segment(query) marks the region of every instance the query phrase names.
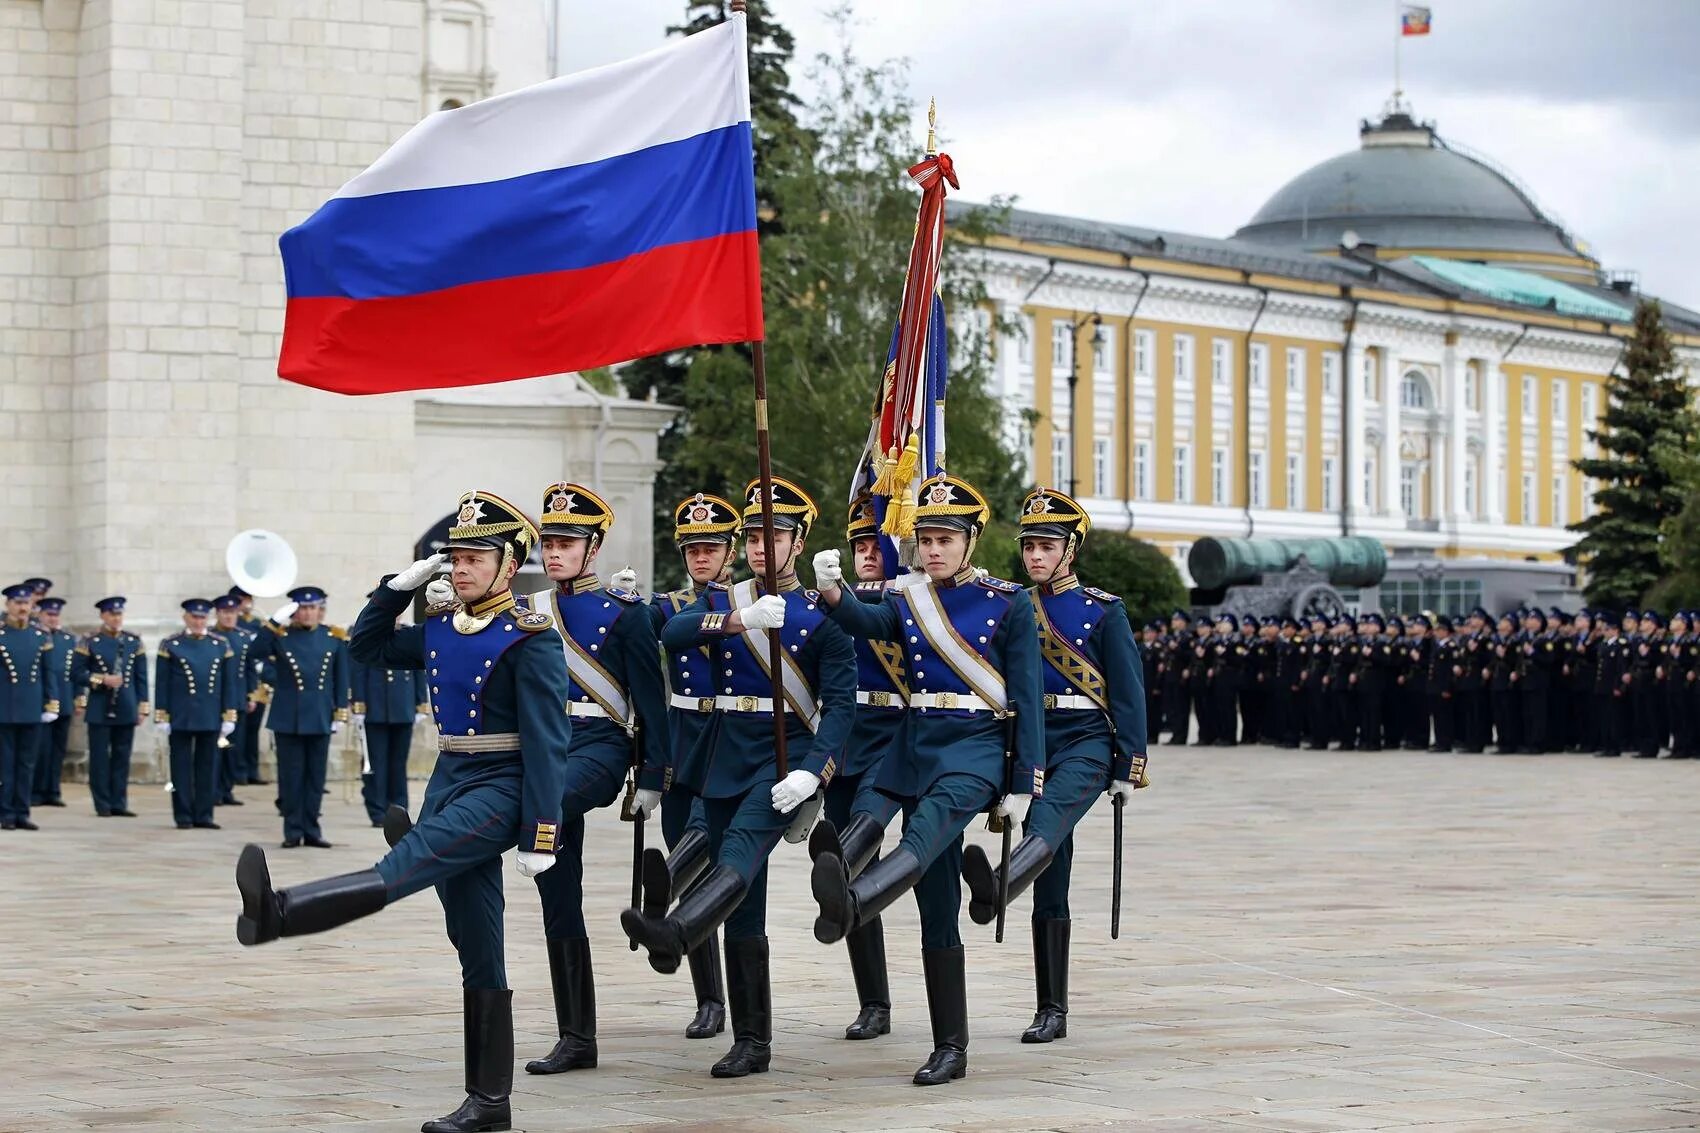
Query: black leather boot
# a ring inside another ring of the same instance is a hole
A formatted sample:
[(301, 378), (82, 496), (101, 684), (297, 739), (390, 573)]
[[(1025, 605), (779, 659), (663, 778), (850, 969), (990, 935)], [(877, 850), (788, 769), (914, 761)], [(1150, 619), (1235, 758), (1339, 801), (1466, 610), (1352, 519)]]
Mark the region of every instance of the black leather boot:
[(595, 1033), (595, 992), (589, 941), (581, 939), (551, 939), (546, 941), (558, 1028), (558, 1041), (544, 1058), (528, 1062), (525, 1068), (531, 1074), (554, 1074), (571, 1070), (596, 1067), (598, 1055)]
[(1045, 919), (1032, 922), (1037, 998), (1037, 1012), (1033, 1022), (1020, 1038), (1023, 1043), (1046, 1043), (1067, 1037), (1067, 1012), (1068, 958), (1071, 921), (1067, 919)]
[(768, 1071), (771, 1063), (771, 988), (769, 976), (769, 948), (766, 936), (726, 941), (728, 1000), (733, 1022), (735, 1041), (726, 1056), (712, 1066), (711, 1073), (714, 1078), (735, 1078)]
[(873, 864), (852, 882), (847, 882), (844, 864), (835, 854), (827, 853), (815, 861), (811, 877), (812, 890), (820, 910), (814, 928), (816, 939), (823, 943), (835, 943), (863, 924), (871, 921), (895, 900), (919, 881), (923, 871), (916, 856), (902, 847)]
[(743, 879), (734, 869), (717, 865), (708, 871), (680, 902), (672, 914), (662, 917), (647, 914), (640, 909), (628, 908), (621, 913), (621, 924), (629, 939), (648, 948), (651, 967), (664, 975), (676, 971), (684, 955), (704, 942), (737, 907), (748, 888)]
[[(976, 924), (986, 924), (995, 921), (998, 909), (1000, 866), (994, 867), (984, 849), (974, 843), (964, 848), (962, 875), (970, 890), (970, 917)], [(1022, 838), (1011, 852), (1008, 900), (1012, 903), (1048, 867), (1055, 851), (1040, 837), (1029, 835)]]
[(890, 1032), (890, 994), (887, 973), (882, 921), (876, 917), (849, 934), (846, 939), (852, 973), (861, 1007), (858, 1017), (846, 1030), (844, 1038), (852, 1040), (872, 1039)]
[(387, 900), (386, 886), (376, 870), (371, 869), (306, 883), (279, 891), (273, 889), (262, 848), (249, 843), (239, 856), (236, 877), (244, 908), (236, 923), (239, 943), (250, 946), (286, 937), (324, 931), (382, 910)]
[(865, 813), (852, 816), (841, 834), (826, 820), (819, 821), (811, 832), (808, 848), (811, 860), (817, 860), (826, 854), (833, 854), (845, 865), (848, 878), (853, 879), (861, 873), (878, 852), (883, 841), (884, 827)]
[(709, 839), (705, 830), (687, 830), (680, 838), (666, 857), (665, 862), (671, 888), (669, 900), (679, 900), (710, 864)]
[(721, 968), (718, 934), (711, 932), (704, 942), (688, 953), (688, 964), (697, 1001), (697, 1013), (684, 1032), (687, 1039), (702, 1039), (712, 1037), (724, 1032), (726, 1012), (725, 1002), (726, 998)]
[(510, 1095), (512, 1086), (514, 1053), (511, 1004), (512, 990), (468, 989), (463, 992), (464, 1059), (466, 1099), (451, 1115), (423, 1123), (421, 1133), (486, 1133), (511, 1129)]
[(943, 1084), (963, 1077), (967, 1069), (968, 1022), (966, 996), (964, 948), (958, 947), (946, 949), (923, 950), (922, 955), (927, 998), (935, 1049), (931, 1057), (914, 1075), (913, 1084), (924, 1086)]
[(382, 819), (383, 834), (387, 845), (393, 848), (410, 832), (413, 826), (411, 818), (406, 810), (398, 805), (391, 805), (386, 811)]

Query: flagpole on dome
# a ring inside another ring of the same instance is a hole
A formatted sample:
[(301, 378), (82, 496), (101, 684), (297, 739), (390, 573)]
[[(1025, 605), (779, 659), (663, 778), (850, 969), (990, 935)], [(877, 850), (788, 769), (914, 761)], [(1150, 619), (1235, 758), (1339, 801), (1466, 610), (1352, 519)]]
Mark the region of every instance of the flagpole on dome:
[[(764, 341), (759, 338), (752, 341), (756, 433), (758, 468), (758, 492), (760, 496), (763, 544), (766, 550), (763, 577), (764, 593), (778, 594), (777, 559), (774, 550), (772, 467)], [(772, 683), (775, 764), (777, 777), (783, 779), (788, 773), (788, 760), (783, 679), (783, 646), (780, 633), (769, 634), (770, 651), (768, 668)], [(747, 16), (747, 0), (730, 0), (731, 17)]]

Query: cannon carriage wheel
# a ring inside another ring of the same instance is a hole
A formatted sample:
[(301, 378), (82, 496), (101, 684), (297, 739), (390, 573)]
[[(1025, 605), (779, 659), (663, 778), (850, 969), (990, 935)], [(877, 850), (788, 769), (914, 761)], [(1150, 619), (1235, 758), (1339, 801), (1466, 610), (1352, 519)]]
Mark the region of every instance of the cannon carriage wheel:
[(1346, 614), (1345, 603), (1341, 596), (1332, 586), (1325, 583), (1317, 583), (1303, 588), (1295, 595), (1292, 605), (1292, 616), (1303, 624), (1313, 617), (1335, 618)]

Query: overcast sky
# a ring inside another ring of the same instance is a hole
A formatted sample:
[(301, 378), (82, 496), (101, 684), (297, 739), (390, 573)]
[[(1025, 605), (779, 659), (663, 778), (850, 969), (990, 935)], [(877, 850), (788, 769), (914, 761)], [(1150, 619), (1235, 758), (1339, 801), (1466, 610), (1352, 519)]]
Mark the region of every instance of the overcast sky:
[[(1394, 2), (1380, 0), (859, 0), (854, 41), (867, 60), (907, 57), (911, 92), (923, 110), (928, 96), (938, 97), (942, 130), (969, 199), (1014, 195), (1022, 207), (1211, 236), (1230, 236), (1285, 181), (1317, 162), (1356, 146), (1359, 119), (1377, 115), (1393, 88)], [(1700, 65), (1700, 0), (1434, 0), (1432, 35), (1403, 41), (1403, 87), (1419, 118), (1433, 120), (1442, 136), (1484, 153), (1522, 179), (1545, 209), (1587, 242), (1607, 269), (1637, 269), (1648, 292), (1700, 307)], [(685, 9), (684, 0), (558, 0), (562, 10), (562, 67), (573, 71), (657, 46)], [(774, 0), (773, 11), (798, 40), (794, 85), (806, 98), (812, 57), (834, 45), (829, 0)]]

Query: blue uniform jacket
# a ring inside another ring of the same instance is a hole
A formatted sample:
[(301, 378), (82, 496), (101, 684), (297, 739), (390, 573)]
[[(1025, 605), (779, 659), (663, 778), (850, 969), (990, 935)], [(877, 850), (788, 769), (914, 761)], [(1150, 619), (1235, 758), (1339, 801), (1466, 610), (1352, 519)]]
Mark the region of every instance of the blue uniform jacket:
[[(72, 672), (72, 687), (78, 690), (77, 699), (84, 706), (86, 722), (98, 726), (131, 726), (136, 724), (140, 714), (149, 708), (150, 694), (145, 649), (139, 636), (124, 630), (113, 632), (103, 629), (85, 638), (77, 645)], [(100, 681), (104, 675), (118, 675), (122, 682), (117, 689), (108, 688)]]
[(506, 605), (479, 631), (463, 635), (453, 627), (451, 612), (428, 613), (424, 624), (398, 627), (395, 621), (411, 601), (411, 595), (381, 586), (355, 622), (351, 649), (356, 660), (374, 668), (416, 669), (426, 671), (438, 735), (457, 737), (518, 734), (518, 747), (475, 753), (440, 751), (437, 759), (521, 765), (523, 776), (518, 848), (527, 852), (555, 853), (571, 732), (568, 713), (569, 680), (560, 646), (545, 630), (552, 629), (551, 619)]
[[(857, 638), (853, 642), (857, 660), (858, 701), (842, 772), (847, 775), (864, 775), (877, 769), (886, 753), (896, 740), (907, 711), (902, 648), (895, 642), (874, 642)], [(887, 586), (886, 582), (857, 582), (853, 591), (856, 598), (865, 603), (877, 604), (883, 601)]]
[(236, 672), (234, 655), (224, 637), (208, 632), (198, 637), (185, 633), (174, 634), (161, 642), (156, 655), (154, 714), (157, 721), (171, 723), (174, 732), (198, 732), (217, 731), (221, 722), (234, 721), (241, 697), (239, 676)]
[[(659, 791), (666, 785), (671, 761), (666, 699), (655, 626), (638, 593), (596, 586), (571, 594), (558, 589), (532, 598), (539, 611), (555, 619), (558, 643), (564, 650), (572, 648), (563, 637), (578, 645), (624, 694), (635, 721), (642, 758), (638, 787)], [(594, 758), (618, 776), (632, 761), (632, 739), (626, 728), (612, 718), (581, 716), (575, 720), (573, 755)], [(570, 699), (573, 703), (593, 704), (597, 701), (571, 677)]]
[(250, 654), (251, 660), (263, 664), (267, 684), (273, 688), (267, 725), (273, 732), (307, 735), (330, 735), (332, 722), (348, 719), (349, 689), (349, 653), (345, 645), (346, 635), (342, 630), (322, 625), (311, 628), (292, 625), (284, 628), (268, 621), (264, 632), (257, 636)]
[(78, 640), (75, 635), (62, 629), (47, 631), (53, 648), (49, 660), (49, 666), (53, 671), (58, 697), (61, 703), (61, 711), (69, 712), (79, 690), (74, 677)]
[[(793, 713), (786, 713), (788, 770), (807, 770), (828, 783), (842, 765), (855, 703), (856, 676), (854, 652), (849, 638), (825, 616), (816, 592), (796, 588), (785, 591), (786, 623), (777, 633), (814, 693), (820, 708), (820, 724), (814, 733)], [(704, 798), (734, 798), (775, 779), (772, 712), (717, 711), (675, 771), (675, 782)], [(706, 589), (688, 608), (666, 620), (662, 641), (670, 653), (705, 645), (710, 651), (712, 683), (702, 695), (772, 698), (772, 681), (741, 634), (727, 636), (715, 623), (705, 632), (704, 619), (730, 613), (730, 594), (724, 589)]]
[[(1014, 714), (1010, 747), (1014, 762), (1010, 779), (1014, 793), (1043, 794), (1044, 753), (1039, 652), (1032, 603), (1026, 592), (1013, 584), (990, 577), (933, 587), (959, 639), (983, 656), (1004, 678), (1008, 703)], [(914, 798), (924, 793), (941, 774), (959, 772), (975, 775), (996, 791), (1004, 787), (1005, 723), (990, 712), (911, 707), (890, 754), (883, 761), (876, 784), (885, 794)], [(864, 640), (897, 640), (904, 646), (910, 693), (968, 693), (968, 686), (935, 651), (916, 625), (906, 592), (892, 589), (878, 606), (865, 604), (846, 594), (831, 613), (832, 620)]]
[(351, 662), (351, 712), (357, 715), (363, 715), (368, 723), (380, 725), (412, 725), (415, 715), (430, 712), (425, 670), (383, 668), (367, 665), (356, 660)]
[[(710, 646), (691, 645), (680, 649), (668, 648), (665, 674), (670, 697), (668, 713), (670, 749), (670, 767), (676, 769), (706, 729), (713, 713), (713, 699)], [(656, 637), (662, 637), (666, 622), (692, 605), (698, 596), (694, 588), (653, 596), (649, 610)], [(725, 592), (726, 586), (712, 581), (705, 589)], [(683, 699), (696, 702), (688, 707), (682, 706)]]
[[(1108, 711), (1046, 708), (1045, 735), (1049, 768), (1069, 759), (1087, 757), (1105, 766), (1114, 780), (1132, 780), (1136, 766), (1142, 773), (1146, 756), (1146, 707), (1142, 664), (1132, 628), (1120, 598), (1069, 579), (1055, 593), (1045, 586), (1031, 591), (1050, 626), (1066, 648), (1075, 652), (1102, 675)], [(1083, 673), (1064, 660), (1062, 667), (1042, 648), (1044, 691), (1047, 697), (1083, 695), (1078, 679)]]
[(0, 725), (39, 725), (43, 712), (59, 712), (64, 698), (58, 667), (54, 663), (52, 638), (47, 631), (30, 624), (19, 626), (4, 620), (0, 625)]

